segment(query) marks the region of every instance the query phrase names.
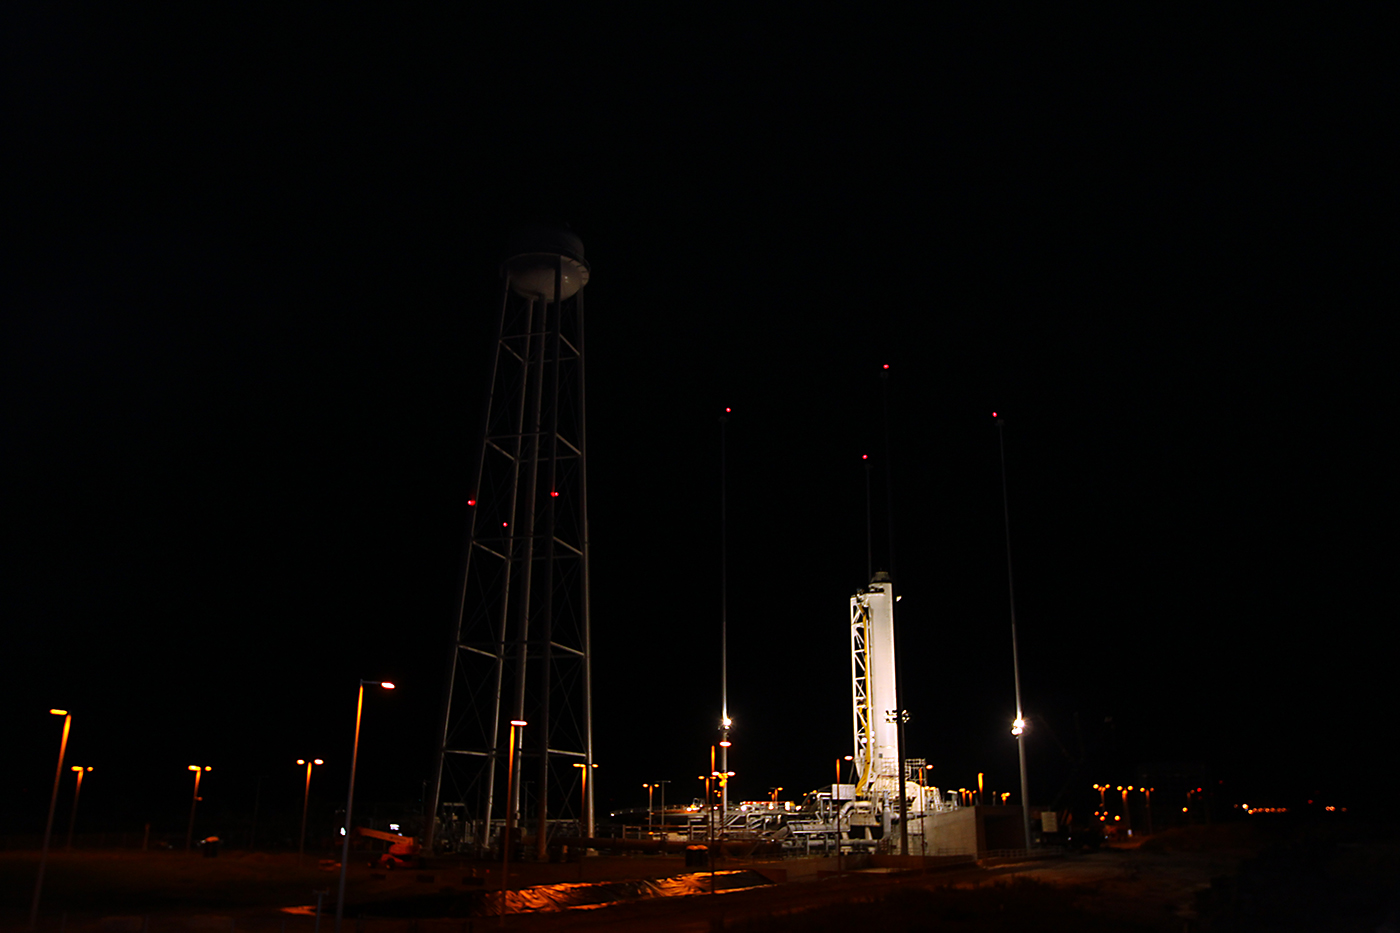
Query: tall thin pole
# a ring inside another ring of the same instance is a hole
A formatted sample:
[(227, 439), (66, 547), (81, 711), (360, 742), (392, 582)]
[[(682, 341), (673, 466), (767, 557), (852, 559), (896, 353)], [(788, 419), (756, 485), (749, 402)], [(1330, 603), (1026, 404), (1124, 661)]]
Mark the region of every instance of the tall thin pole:
[[(587, 454), (584, 297), (581, 290), (576, 296), (577, 332), (579, 439), (578, 484), (581, 561), (582, 577), (581, 586), (582, 604), (584, 742), (585, 764), (593, 765), (591, 680), (591, 616), (590, 551), (587, 500)], [(590, 794), (585, 801), (585, 819), (588, 836), (593, 838), (595, 830), (593, 798)]]
[(882, 398), (883, 432), (886, 484), (889, 573), (893, 584), (897, 585), (895, 558), (895, 538), (893, 530), (893, 511), (892, 457), (890, 447), (890, 425), (888, 385), (889, 365), (885, 364), (880, 373)]
[(357, 701), (357, 708), (352, 756), (344, 823), (342, 831), (344, 835), (335, 922), (335, 933), (340, 933), (342, 924), (344, 901), (346, 888), (352, 820), (353, 797), (362, 714), (365, 680), (360, 680)]
[[(536, 730), (540, 737), (539, 746), (536, 845), (536, 858), (544, 862), (548, 849), (548, 807), (551, 719), (550, 692), (553, 678), (554, 648), (553, 628), (554, 584), (559, 431), (560, 347), (563, 322), (562, 291), (562, 256), (556, 257), (553, 326), (550, 326), (549, 304), (544, 307), (542, 341), (548, 342), (542, 353), (541, 368), (550, 367), (549, 389), (550, 393), (547, 463), (547, 486), (550, 493), (545, 499), (544, 561), (542, 571), (544, 577), (541, 600), (542, 646), (542, 668), (539, 691), (539, 710)], [(581, 802), (581, 814), (588, 809), (586, 795)]]
[[(504, 677), (508, 649), (506, 641), (511, 607), (511, 582), (515, 564), (520, 560), (516, 545), (521, 461), (523, 450), (528, 391), (530, 349), (532, 336), (527, 336), (520, 378), (520, 405), (516, 414), (513, 452), (511, 459), (506, 542), (504, 560), (501, 571), (501, 596), (494, 648), (495, 652), (493, 703), (490, 722), (489, 752), (479, 849), (484, 849), (494, 801), (496, 772), (499, 761), (499, 728), (504, 697)], [(532, 301), (527, 304), (526, 319), (527, 335), (533, 335), (534, 305)], [(503, 281), (503, 327), (510, 287), (508, 275)], [(498, 343), (497, 356), (499, 361), (500, 347)]]
[(668, 834), (666, 815), (665, 786), (670, 780), (663, 780), (658, 782), (661, 793), (660, 797), (661, 827), (663, 846), (668, 839), (667, 832)]
[(60, 781), (71, 725), (71, 712), (50, 709), (51, 714), (65, 716), (61, 740), (60, 749), (44, 836), (39, 869), (36, 879), (29, 921), (31, 931), (36, 928), (43, 881), (46, 867)]
[(840, 787), (841, 757), (835, 760), (835, 770), (836, 782), (833, 786), (832, 801), (834, 812), (834, 818), (836, 830), (836, 841), (838, 864), (838, 875), (843, 874), (844, 870), (841, 831), (841, 820)]
[[(532, 303), (531, 332), (531, 355), (533, 359), (532, 386), (526, 390), (526, 408), (533, 399), (533, 406), (528, 423), (530, 427), (523, 522), (515, 528), (514, 535), (523, 537), (522, 579), (518, 603), (516, 675), (513, 720), (524, 721), (531, 644), (530, 639), (532, 612), (539, 612), (533, 603), (538, 485), (541, 452), (545, 356), (548, 310), (548, 300), (542, 297)], [(521, 804), (522, 780), (514, 783), (514, 796), (506, 805), (513, 811), (519, 811), (523, 822), (524, 808)]]
[(898, 598), (895, 594), (899, 585), (895, 564), (895, 539), (893, 529), (893, 503), (892, 458), (890, 450), (890, 425), (888, 387), (889, 364), (884, 364), (880, 374), (881, 382), (886, 484), (889, 574), (891, 581), (891, 616), (892, 632), (895, 648), (897, 726), (897, 744), (901, 855), (908, 856), (906, 761), (905, 748), (905, 724), (909, 716), (902, 703), (903, 680), (896, 607)]
[(865, 465), (866, 533), (866, 543), (867, 571), (865, 579), (867, 584), (873, 579), (872, 536), (871, 480), (871, 474), (873, 467), (868, 455), (863, 454), (862, 459)]
[[(727, 416), (731, 409), (726, 408), (725, 415), (720, 416), (721, 520), (721, 697), (722, 703), (720, 761), (720, 771), (725, 773), (729, 771), (727, 762), (730, 722), (727, 698), (727, 467), (726, 434)], [(721, 808), (721, 836), (727, 828), (727, 809), (728, 797), (727, 780), (720, 781)]]
[(1017, 738), (1021, 788), (1021, 798), (1025, 849), (1030, 850), (1031, 844), (1027, 767), (1025, 745), (1025, 723), (1021, 697), (1021, 689), (1019, 673), (1019, 658), (1014, 593), (1014, 580), (1012, 568), (1012, 554), (1009, 521), (1009, 499), (1007, 488), (1003, 422), (994, 411), (993, 417), (997, 422), (1001, 468), (1010, 614), (1013, 656), (1013, 666), (1016, 712), (1016, 718), (1013, 732)]
[(513, 828), (515, 793), (515, 754), (517, 730), (527, 724), (522, 720), (512, 720), (509, 728), (507, 771), (507, 787), (502, 836), (501, 912), (502, 920), (506, 912), (506, 891), (510, 850), (510, 839)]

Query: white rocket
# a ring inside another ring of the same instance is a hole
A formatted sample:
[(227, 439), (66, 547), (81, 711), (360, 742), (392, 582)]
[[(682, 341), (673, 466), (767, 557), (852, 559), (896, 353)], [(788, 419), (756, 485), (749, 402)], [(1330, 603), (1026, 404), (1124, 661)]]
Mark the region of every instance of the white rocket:
[(856, 798), (889, 802), (898, 801), (899, 786), (898, 727), (890, 715), (896, 710), (896, 669), (893, 624), (893, 587), (888, 574), (882, 571), (875, 574), (869, 586), (850, 598), (850, 619), (855, 763), (857, 772)]

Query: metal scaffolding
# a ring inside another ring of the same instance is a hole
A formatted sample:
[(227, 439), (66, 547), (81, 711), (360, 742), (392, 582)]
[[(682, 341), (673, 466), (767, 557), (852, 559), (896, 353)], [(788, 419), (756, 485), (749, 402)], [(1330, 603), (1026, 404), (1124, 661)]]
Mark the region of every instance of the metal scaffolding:
[[(593, 836), (592, 782), (580, 782), (576, 765), (586, 770), (593, 766), (584, 372), (584, 287), (590, 277), (581, 241), (568, 231), (540, 227), (513, 237), (502, 271), (500, 310), (470, 509), (468, 539), (457, 620), (451, 646), (436, 767), (427, 804), (426, 848), (482, 851), (502, 841), (492, 827), (505, 825), (508, 813), (522, 835), (530, 835), (531, 817), (537, 854), (544, 857), (551, 834), (566, 820), (572, 832)], [(512, 722), (522, 723), (515, 778), (507, 782), (505, 749)], [(497, 788), (509, 786), (509, 801)]]

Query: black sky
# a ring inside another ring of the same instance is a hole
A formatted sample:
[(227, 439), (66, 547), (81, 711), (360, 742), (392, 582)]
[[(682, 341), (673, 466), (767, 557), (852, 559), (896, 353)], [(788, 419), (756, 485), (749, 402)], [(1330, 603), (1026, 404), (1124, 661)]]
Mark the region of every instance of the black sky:
[[(402, 683), (367, 711), (363, 793), (378, 801), (416, 800), (431, 757), (503, 239), (514, 223), (547, 215), (572, 224), (588, 248), (590, 455), (600, 796), (618, 806), (642, 803), (641, 782), (666, 778), (686, 798), (707, 752), (718, 702), (718, 411), (730, 407), (731, 687), (739, 797), (816, 786), (850, 742), (845, 601), (865, 575), (862, 453), (876, 456), (876, 504), (884, 502), (880, 367), (889, 363), (896, 538), (911, 752), (935, 762), (940, 784), (1012, 787), (1010, 648), (994, 410), (1004, 412), (1026, 703), (1039, 720), (1031, 755), (1035, 797), (1130, 773), (1142, 761), (1205, 761), (1235, 788), (1364, 797), (1395, 652), (1388, 603), (1386, 440), (1395, 187), (1385, 128), (1397, 102), (1393, 68), (1364, 20), (1050, 19), (1009, 8), (962, 19), (753, 18), (686, 21), (489, 19), (463, 10), (249, 14), (190, 10), (136, 22), (109, 13), (21, 4), (5, 12), (12, 233), (3, 342), (5, 724), (11, 736), (4, 827), (26, 832), (41, 818), (57, 730), (49, 706), (75, 710), (73, 761), (94, 764), (92, 818), (122, 828), (180, 813), (188, 763), (212, 763), (230, 811), (247, 806), (257, 782), (294, 802), (296, 756), (327, 757), (326, 787), (342, 787), (359, 676)], [(877, 564), (888, 559), (878, 507)]]

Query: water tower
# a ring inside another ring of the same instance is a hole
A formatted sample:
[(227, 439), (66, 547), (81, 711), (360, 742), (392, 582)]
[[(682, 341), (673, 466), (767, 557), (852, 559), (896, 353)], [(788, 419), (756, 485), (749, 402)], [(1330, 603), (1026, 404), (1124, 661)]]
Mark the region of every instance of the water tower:
[[(435, 773), (428, 801), (427, 844), (479, 852), (497, 844), (507, 819), (545, 855), (549, 837), (559, 832), (593, 835), (592, 782), (581, 779), (593, 766), (584, 379), (584, 289), (590, 273), (580, 238), (565, 230), (538, 226), (517, 232), (510, 240), (501, 269), (501, 293), (485, 414), (470, 495), (468, 539)], [(507, 781), (506, 768), (512, 759), (517, 772)]]

